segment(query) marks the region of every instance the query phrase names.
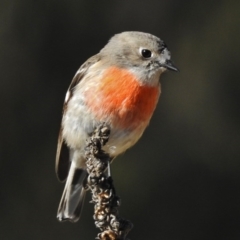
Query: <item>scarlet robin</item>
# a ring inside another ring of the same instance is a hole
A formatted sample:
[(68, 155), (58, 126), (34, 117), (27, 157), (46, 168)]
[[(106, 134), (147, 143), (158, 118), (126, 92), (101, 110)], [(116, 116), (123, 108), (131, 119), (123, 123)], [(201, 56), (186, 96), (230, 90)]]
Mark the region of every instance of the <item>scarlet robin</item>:
[[(103, 149), (113, 158), (114, 158), (125, 151), (136, 143), (142, 135), (149, 122), (156, 107), (161, 91), (161, 86), (159, 80), (162, 73), (167, 70), (179, 71), (171, 61), (170, 53), (165, 43), (157, 37), (147, 33), (137, 32), (123, 32), (112, 37), (105, 47), (97, 54), (88, 59), (79, 69), (75, 75), (66, 94), (61, 128), (59, 136), (56, 159), (56, 169), (57, 175), (60, 181), (66, 181), (64, 191), (60, 203), (57, 216), (60, 221), (67, 220), (76, 222), (79, 218), (82, 207), (85, 194), (85, 190), (83, 187), (83, 182), (87, 175), (84, 156), (84, 151), (87, 138), (99, 124), (105, 122), (110, 126), (111, 131), (108, 142)], [(69, 151), (69, 155), (65, 155), (67, 148)]]

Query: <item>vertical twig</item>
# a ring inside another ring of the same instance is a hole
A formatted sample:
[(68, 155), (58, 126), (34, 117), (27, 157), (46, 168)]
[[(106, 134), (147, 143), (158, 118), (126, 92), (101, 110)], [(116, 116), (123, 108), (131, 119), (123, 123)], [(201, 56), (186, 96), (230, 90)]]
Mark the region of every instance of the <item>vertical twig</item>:
[(104, 172), (111, 160), (110, 156), (101, 149), (107, 143), (109, 136), (110, 132), (110, 128), (104, 123), (98, 126), (92, 134), (87, 141), (87, 146), (85, 151), (87, 170), (89, 175), (86, 184), (88, 188), (92, 193), (92, 203), (94, 203), (94, 218), (96, 227), (102, 231), (98, 235), (98, 239), (103, 240), (126, 240), (126, 236), (133, 226), (131, 222), (127, 220), (125, 220), (118, 216), (118, 209), (120, 205), (120, 198), (116, 194), (116, 193), (111, 176), (106, 176)]

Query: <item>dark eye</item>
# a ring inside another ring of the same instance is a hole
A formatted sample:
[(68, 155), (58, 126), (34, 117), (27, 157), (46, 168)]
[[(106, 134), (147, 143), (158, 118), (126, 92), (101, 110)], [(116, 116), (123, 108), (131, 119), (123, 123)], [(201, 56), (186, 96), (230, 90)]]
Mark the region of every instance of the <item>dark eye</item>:
[(152, 52), (150, 50), (146, 49), (142, 49), (141, 51), (141, 55), (145, 58), (150, 58), (152, 56)]

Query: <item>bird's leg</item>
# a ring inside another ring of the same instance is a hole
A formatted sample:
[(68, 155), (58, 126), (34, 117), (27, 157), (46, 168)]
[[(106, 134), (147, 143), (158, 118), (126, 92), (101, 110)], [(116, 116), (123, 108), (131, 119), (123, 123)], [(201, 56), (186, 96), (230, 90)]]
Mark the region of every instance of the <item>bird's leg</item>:
[(112, 176), (111, 175), (111, 171), (110, 162), (110, 158), (108, 161), (108, 177)]

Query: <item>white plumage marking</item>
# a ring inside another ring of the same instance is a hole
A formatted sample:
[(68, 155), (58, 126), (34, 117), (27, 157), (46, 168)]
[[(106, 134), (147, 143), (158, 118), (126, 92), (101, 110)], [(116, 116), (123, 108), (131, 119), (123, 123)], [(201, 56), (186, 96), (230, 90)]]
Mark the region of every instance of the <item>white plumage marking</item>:
[(65, 103), (68, 102), (70, 95), (70, 91), (67, 91), (65, 98)]

